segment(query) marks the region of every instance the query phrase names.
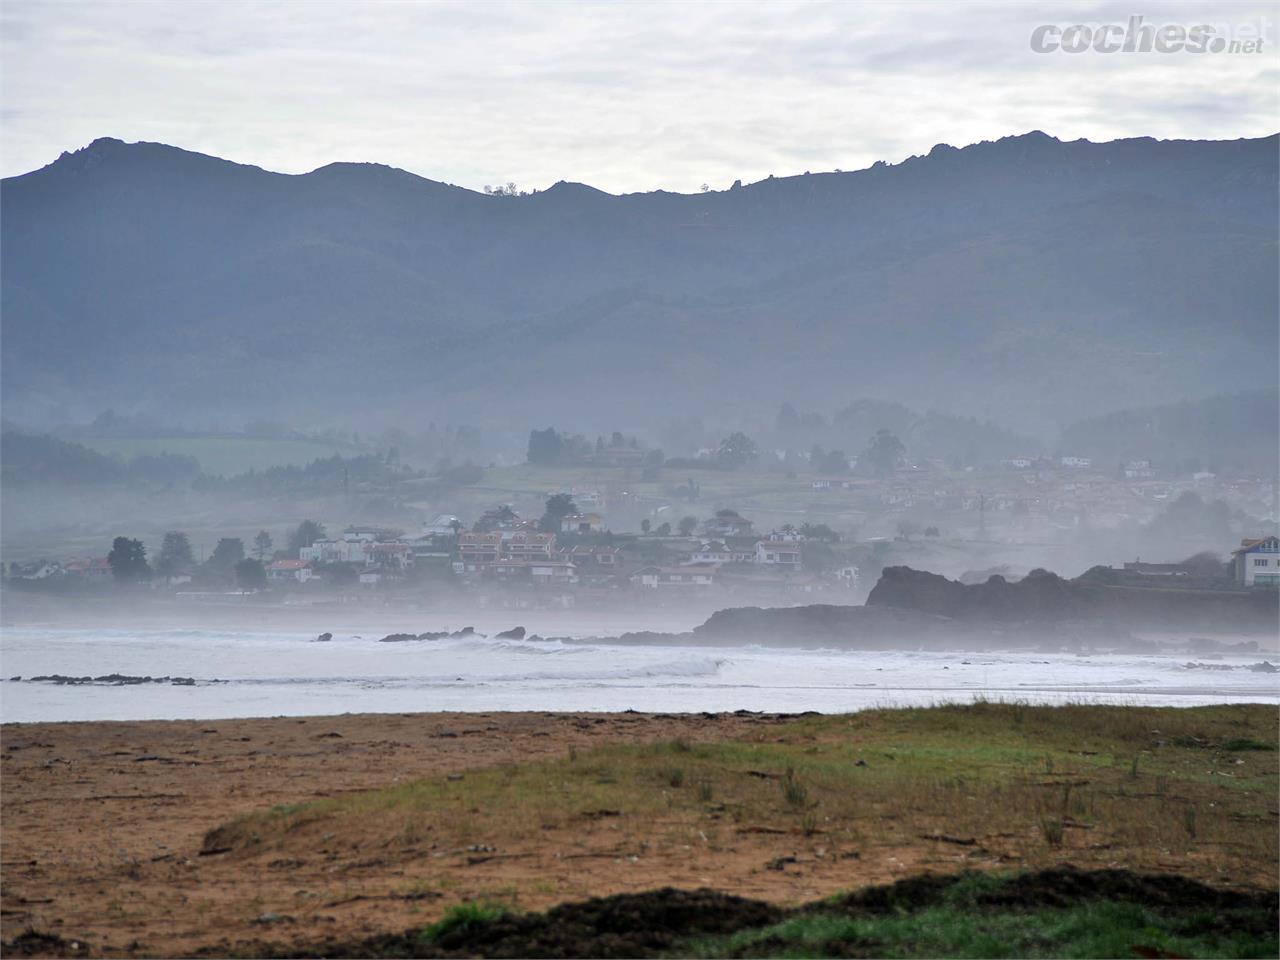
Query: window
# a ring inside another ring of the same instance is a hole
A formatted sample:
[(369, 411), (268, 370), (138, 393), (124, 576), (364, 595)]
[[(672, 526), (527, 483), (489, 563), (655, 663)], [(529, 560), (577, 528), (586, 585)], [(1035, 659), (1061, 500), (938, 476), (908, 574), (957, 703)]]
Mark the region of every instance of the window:
[(1269, 565), (1269, 562), (1267, 558), (1255, 558), (1252, 564), (1256, 567), (1265, 567)]

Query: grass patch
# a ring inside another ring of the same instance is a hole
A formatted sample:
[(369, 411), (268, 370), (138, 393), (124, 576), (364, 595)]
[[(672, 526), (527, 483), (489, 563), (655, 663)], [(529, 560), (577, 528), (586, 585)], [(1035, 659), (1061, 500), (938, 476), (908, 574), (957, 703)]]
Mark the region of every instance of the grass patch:
[(462, 781), (437, 777), (300, 804), (284, 805), (238, 818), (208, 833), (204, 846), (233, 856), (330, 856), (377, 847), (380, 856), (411, 855), (425, 848), (463, 863), (493, 851), (541, 858), (550, 849), (569, 854), (607, 849), (611, 857), (679, 855), (696, 841), (712, 859), (732, 838), (782, 836), (789, 845), (820, 834), (824, 848), (842, 851), (936, 843), (937, 849), (1003, 855), (1026, 864), (1049, 864), (1068, 857), (1079, 863), (1144, 865), (1155, 860), (1220, 858), (1234, 869), (1273, 870), (1279, 853), (1273, 812), (1278, 777), (1277, 750), (1208, 751), (1198, 744), (1239, 740), (1274, 746), (1278, 739), (1275, 707), (1242, 705), (1187, 709), (982, 703), (921, 709), (871, 711), (843, 716), (812, 716), (765, 726), (751, 739), (707, 743), (687, 740), (601, 746), (566, 758), (468, 771)]
[(1053, 871), (1030, 875), (964, 875), (952, 882), (933, 883), (914, 881), (866, 892), (846, 900), (814, 905), (779, 923), (716, 937), (690, 938), (670, 953), (674, 956), (721, 957), (1111, 957), (1154, 956), (1237, 957), (1276, 956), (1278, 949), (1274, 898), (1267, 895), (1230, 895), (1171, 877), (1166, 884), (1118, 871), (1087, 873)]
[(475, 935), (481, 928), (509, 914), (509, 910), (502, 905), (484, 902), (467, 902), (451, 907), (440, 920), (421, 931), (420, 938), (424, 943), (440, 943), (450, 939), (463, 939)]

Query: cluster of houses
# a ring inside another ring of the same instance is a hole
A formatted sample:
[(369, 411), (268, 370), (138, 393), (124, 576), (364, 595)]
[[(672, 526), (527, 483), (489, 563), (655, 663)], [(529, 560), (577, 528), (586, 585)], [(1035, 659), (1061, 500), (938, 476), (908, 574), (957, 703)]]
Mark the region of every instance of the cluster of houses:
[(821, 577), (803, 571), (804, 538), (790, 530), (761, 537), (753, 534), (751, 522), (728, 510), (702, 523), (700, 536), (683, 538), (662, 553), (668, 561), (660, 564), (636, 562), (615, 545), (576, 542), (582, 535), (603, 532), (603, 518), (594, 513), (576, 513), (560, 519), (559, 534), (541, 529), (541, 523), (511, 515), (486, 531), (467, 531), (453, 515), (442, 515), (425, 524), (417, 537), (393, 536), (375, 527), (349, 527), (338, 537), (322, 539), (299, 551), (299, 557), (275, 560), (266, 566), (268, 581), (305, 583), (325, 576), (326, 565), (343, 564), (355, 569), (359, 583), (371, 586), (404, 578), (412, 569), (451, 574), (463, 583), (550, 588), (628, 588), (687, 591), (691, 588), (709, 588), (726, 582), (807, 593), (833, 588), (856, 588), (858, 581), (857, 568), (849, 566)]
[(1006, 532), (1002, 535), (1034, 539), (1074, 529), (1085, 523), (1096, 528), (1112, 528), (1135, 522), (1147, 523), (1185, 492), (1195, 493), (1205, 501), (1222, 500), (1232, 509), (1265, 520), (1274, 520), (1280, 513), (1275, 482), (1265, 477), (1225, 476), (1206, 471), (1176, 479), (1158, 476), (1149, 460), (1129, 460), (1110, 470), (1096, 469), (1086, 457), (1048, 458), (1028, 457), (1006, 459), (1005, 470), (984, 474), (948, 471), (945, 466), (926, 460), (886, 477), (823, 477), (802, 479), (812, 497), (847, 526), (861, 527), (899, 513), (925, 515), (954, 529), (993, 524)]

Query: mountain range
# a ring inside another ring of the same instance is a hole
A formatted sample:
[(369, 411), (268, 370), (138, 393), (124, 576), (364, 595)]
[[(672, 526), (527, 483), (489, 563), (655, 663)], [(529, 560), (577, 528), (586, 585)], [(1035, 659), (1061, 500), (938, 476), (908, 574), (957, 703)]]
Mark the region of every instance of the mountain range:
[(295, 423), (455, 420), (527, 427), (556, 421), (586, 431), (619, 424), (634, 428), (697, 414), (720, 422), (773, 413), (783, 401), (830, 407), (850, 397), (873, 396), (1040, 430), (1116, 409), (1276, 386), (1280, 296), (1277, 285), (1278, 140), (1065, 142), (1035, 132), (853, 171), (777, 177), (721, 191), (611, 195), (575, 182), (516, 197), (483, 194), (376, 164), (335, 163), (301, 175), (280, 174), (159, 144), (100, 139), (41, 168), (0, 182), (0, 307), (4, 314), (1, 398), (8, 418), (36, 423), (112, 409), (226, 424), (265, 414)]

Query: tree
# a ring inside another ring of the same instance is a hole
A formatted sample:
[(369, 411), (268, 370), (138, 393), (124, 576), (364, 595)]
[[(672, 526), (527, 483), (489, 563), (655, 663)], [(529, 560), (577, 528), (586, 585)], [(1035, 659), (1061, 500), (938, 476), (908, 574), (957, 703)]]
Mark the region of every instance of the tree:
[(141, 540), (122, 537), (116, 537), (107, 558), (114, 579), (119, 582), (139, 582), (148, 580), (152, 574), (146, 558), (145, 546)]
[(692, 535), (697, 526), (698, 522), (697, 518), (693, 516), (685, 516), (678, 522), (678, 529), (681, 535), (687, 537)]
[(273, 549), (273, 540), (267, 531), (262, 530), (254, 538), (255, 553), (258, 560), (261, 561), (271, 554)]
[(559, 462), (563, 453), (564, 440), (554, 428), (549, 427), (544, 430), (531, 430), (529, 439), (527, 455), (527, 460), (530, 464), (539, 465), (555, 465)]
[(664, 522), (655, 531), (656, 535), (660, 537), (670, 537), (672, 528), (670, 522)]
[(267, 584), (265, 567), (260, 559), (247, 558), (241, 560), (235, 564), (234, 570), (236, 582), (243, 590), (255, 590), (265, 588)]
[(905, 447), (895, 434), (882, 427), (871, 439), (863, 456), (879, 476), (883, 477), (892, 473), (905, 452)]
[(221, 538), (218, 542), (209, 558), (206, 562), (206, 566), (212, 571), (219, 574), (228, 575), (233, 573), (238, 563), (245, 558), (245, 554), (243, 542), (240, 538)]
[(832, 450), (828, 452), (823, 452), (822, 448), (816, 445), (811, 452), (811, 465), (818, 474), (837, 475), (844, 474), (849, 471), (849, 461), (843, 450)]
[(650, 531), (651, 527), (651, 521), (647, 518), (641, 519), (641, 529), (642, 533), (647, 535)]
[(578, 513), (578, 508), (569, 493), (553, 494), (546, 502), (544, 514), (539, 525), (544, 532), (554, 532), (560, 529), (561, 520), (565, 517)]
[(473, 532), (490, 532), (512, 524), (520, 518), (509, 505), (504, 505), (485, 511), (473, 526)]
[(325, 539), (326, 535), (325, 528), (319, 523), (312, 520), (303, 520), (289, 537), (289, 551), (295, 558), (301, 549), (310, 547), (318, 540)]
[(800, 427), (800, 418), (794, 406), (789, 402), (784, 402), (780, 408), (776, 417), (775, 428), (778, 433), (785, 435), (792, 435)]
[(312, 566), (316, 572), (329, 582), (335, 585), (345, 585), (355, 583), (358, 579), (359, 573), (357, 568), (354, 564), (346, 562), (332, 562), (330, 563), (317, 563)]
[(722, 440), (718, 450), (717, 458), (719, 462), (733, 469), (740, 467), (757, 457), (758, 450), (754, 441), (739, 431), (731, 434)]
[(178, 531), (170, 531), (165, 534), (156, 562), (156, 571), (166, 577), (189, 573), (195, 564), (192, 547), (186, 534)]
[(840, 538), (839, 534), (826, 524), (816, 524), (805, 522), (798, 529), (798, 533), (805, 539), (818, 541), (837, 542)]

